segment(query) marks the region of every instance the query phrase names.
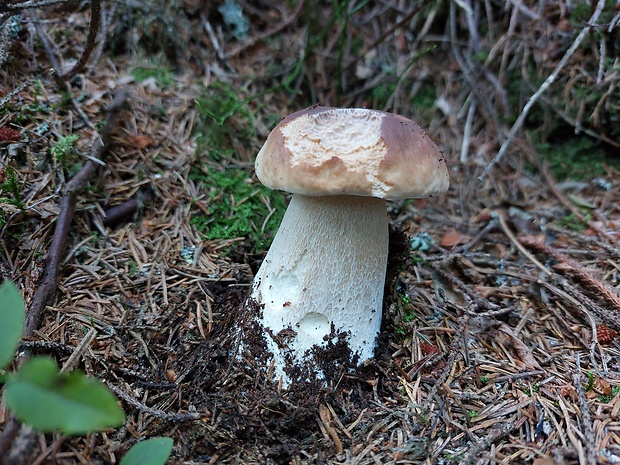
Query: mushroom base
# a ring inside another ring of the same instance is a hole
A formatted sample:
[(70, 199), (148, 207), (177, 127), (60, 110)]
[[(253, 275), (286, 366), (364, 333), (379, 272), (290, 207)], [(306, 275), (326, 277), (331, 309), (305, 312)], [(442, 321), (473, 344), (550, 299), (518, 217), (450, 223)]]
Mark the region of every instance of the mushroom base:
[(284, 383), (288, 383), (287, 369), (311, 359), (308, 352), (315, 346), (324, 347), (345, 334), (350, 351), (361, 362), (373, 357), (376, 337), (380, 328), (388, 249), (388, 224), (385, 201), (371, 197), (343, 196), (314, 197), (294, 195), (271, 247), (254, 280), (252, 298), (260, 305), (262, 312), (259, 322), (263, 329), (269, 350), (273, 353), (276, 373), (276, 377), (281, 376)]

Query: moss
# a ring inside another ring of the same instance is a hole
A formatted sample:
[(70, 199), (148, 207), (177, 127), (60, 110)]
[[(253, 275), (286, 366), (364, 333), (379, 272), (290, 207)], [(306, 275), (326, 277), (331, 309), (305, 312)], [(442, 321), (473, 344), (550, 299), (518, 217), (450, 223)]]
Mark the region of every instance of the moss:
[(205, 171), (193, 171), (190, 176), (194, 180), (201, 180), (205, 186), (209, 186), (208, 203), (206, 214), (196, 214), (189, 222), (195, 227), (208, 239), (231, 239), (244, 237), (250, 244), (250, 248), (254, 253), (268, 248), (282, 219), (286, 207), (284, 195), (277, 191), (270, 190), (258, 183), (251, 180), (245, 170), (235, 168), (219, 169), (209, 168)]
[(579, 232), (585, 230), (590, 219), (591, 215), (588, 214), (584, 215), (584, 221), (580, 220), (573, 212), (558, 221), (558, 225), (564, 228), (574, 231)]
[(535, 142), (535, 147), (542, 157), (548, 161), (551, 171), (555, 177), (561, 180), (566, 179), (589, 179), (606, 174), (605, 165), (620, 166), (620, 159), (609, 155), (603, 146), (599, 145), (593, 138), (582, 136), (565, 137), (560, 143), (560, 136), (555, 138), (559, 142)]
[[(570, 24), (576, 28), (581, 28), (591, 17), (594, 12), (596, 2), (581, 0), (583, 1), (577, 3), (570, 15)], [(606, 0), (604, 7), (598, 22), (601, 24), (609, 24), (612, 20), (615, 14), (616, 6), (616, 0)]]
[(424, 110), (432, 110), (434, 106), (437, 99), (436, 92), (436, 86), (432, 83), (424, 83), (420, 88), (411, 101), (412, 106), (417, 110), (421, 109)]
[(150, 78), (154, 78), (159, 85), (166, 87), (172, 85), (173, 81), (172, 74), (170, 70), (166, 66), (160, 65), (162, 66), (142, 67), (138, 67), (133, 70), (132, 73), (133, 76), (137, 81), (142, 82)]
[(242, 146), (250, 146), (250, 141), (256, 139), (252, 114), (248, 107), (249, 98), (243, 98), (242, 93), (225, 83), (215, 83), (208, 88), (204, 94), (196, 102), (201, 115), (197, 138), (197, 153), (208, 153), (210, 159), (216, 161), (233, 157), (235, 154), (233, 140)]

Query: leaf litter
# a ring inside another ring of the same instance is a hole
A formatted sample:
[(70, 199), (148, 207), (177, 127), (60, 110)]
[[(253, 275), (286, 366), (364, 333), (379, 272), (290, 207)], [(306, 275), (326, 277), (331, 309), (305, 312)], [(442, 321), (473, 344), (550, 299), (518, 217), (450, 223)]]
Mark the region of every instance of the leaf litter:
[[(481, 38), (465, 7), (447, 13), (431, 1), (404, 11), (383, 2), (343, 11), (312, 12), (286, 5), (269, 8), (239, 1), (238, 6), (251, 20), (247, 39), (231, 39), (220, 16), (200, 1), (185, 1), (157, 15), (150, 29), (135, 28), (136, 12), (129, 6), (113, 6), (102, 15), (109, 35), (96, 63), (72, 85), (70, 98), (63, 105), (63, 90), (44, 72), (33, 81), (33, 64), (50, 67), (45, 50), (28, 46), (11, 49), (11, 59), (3, 69), (1, 128), (11, 137), (0, 143), (2, 170), (15, 169), (24, 208), (3, 208), (1, 275), (18, 283), (29, 307), (43, 274), (59, 208), (59, 194), (74, 173), (49, 156), (55, 141), (77, 134), (72, 151), (85, 164), (112, 90), (128, 85), (132, 93), (104, 165), (79, 198), (55, 296), (47, 302), (41, 324), (22, 345), (66, 363), (77, 350), (79, 368), (105, 381), (119, 397), (129, 418), (122, 428), (80, 438), (37, 435), (29, 454), (12, 451), (14, 463), (114, 463), (139, 439), (164, 435), (174, 439), (172, 460), (179, 463), (533, 463), (619, 463), (620, 368), (619, 363), (620, 209), (618, 164), (604, 164), (595, 181), (559, 182), (539, 158), (536, 143), (526, 135), (514, 138), (512, 148), (482, 181), (476, 180), (499, 147), (498, 134), (507, 133), (496, 116), (505, 103), (500, 83), (528, 59), (515, 45), (524, 20), (541, 32), (556, 18), (563, 29), (571, 19), (553, 7), (538, 13), (532, 1), (506, 7), (503, 17), (487, 3), (497, 21), (512, 25), (487, 58), (488, 70), (498, 63), (499, 81), (487, 76), (472, 87), (473, 55), (493, 34)], [(263, 255), (252, 250), (252, 238), (208, 239), (190, 223), (194, 216), (210, 212), (208, 188), (191, 177), (191, 168), (207, 165), (246, 170), (251, 183), (253, 155), (280, 116), (319, 101), (323, 104), (388, 108), (415, 118), (440, 145), (450, 160), (453, 187), (441, 198), (390, 203), (391, 245), (383, 324), (375, 359), (356, 369), (336, 369), (326, 384), (311, 382), (287, 391), (270, 382), (256, 355), (240, 349), (238, 334), (251, 281)], [(238, 91), (252, 121), (234, 111), (223, 120), (228, 127), (254, 123), (255, 135), (233, 142), (235, 155), (217, 159), (197, 150), (197, 134), (217, 130), (204, 122), (196, 102), (214, 82), (228, 82)], [(70, 13), (75, 29), (57, 45), (63, 58), (80, 52), (88, 29), (88, 10)], [(590, 67), (576, 68), (583, 50), (578, 48), (564, 93), (575, 99)], [(61, 32), (67, 12), (52, 8), (38, 12), (47, 22), (48, 34)], [(574, 121), (573, 107), (556, 108), (551, 101), (539, 124), (552, 134), (552, 114)], [(140, 82), (130, 74), (133, 67), (162, 65), (171, 68)], [(613, 131), (596, 117), (585, 128), (613, 146)], [(106, 211), (134, 201), (113, 227), (105, 223)], [(527, 36), (521, 46), (539, 55), (570, 44), (531, 45)], [(466, 48), (449, 29), (453, 15), (471, 40)], [(431, 107), (411, 107), (416, 98), (430, 95)], [(426, 233), (425, 248), (413, 250), (411, 240)], [(615, 86), (612, 72), (601, 77), (600, 85)], [(480, 97), (486, 91), (498, 96), (489, 105)], [(467, 118), (473, 98), (479, 120)], [(535, 91), (526, 79), (519, 93)], [(596, 116), (609, 109), (601, 99)], [(9, 414), (2, 408), (0, 422), (7, 424)], [(178, 35), (166, 28), (173, 17)], [(359, 63), (374, 71), (359, 74)]]

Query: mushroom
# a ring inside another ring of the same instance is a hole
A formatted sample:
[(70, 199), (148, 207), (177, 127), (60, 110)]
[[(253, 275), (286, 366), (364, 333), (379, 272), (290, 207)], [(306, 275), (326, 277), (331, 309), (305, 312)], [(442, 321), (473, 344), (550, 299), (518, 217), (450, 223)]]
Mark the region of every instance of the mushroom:
[(287, 364), (301, 365), (313, 346), (325, 347), (328, 340), (338, 334), (346, 334), (349, 348), (360, 363), (373, 357), (376, 338), (380, 330), (388, 251), (388, 221), (385, 199), (421, 198), (447, 191), (450, 182), (445, 157), (414, 121), (390, 113), (362, 108), (344, 109), (316, 106), (288, 115), (273, 129), (256, 158), (256, 173), (261, 182), (269, 188), (283, 190), (294, 194), (271, 246), (254, 280), (251, 296), (262, 308), (258, 319), (275, 362), (276, 376), (281, 376), (285, 386), (290, 380), (285, 371)]

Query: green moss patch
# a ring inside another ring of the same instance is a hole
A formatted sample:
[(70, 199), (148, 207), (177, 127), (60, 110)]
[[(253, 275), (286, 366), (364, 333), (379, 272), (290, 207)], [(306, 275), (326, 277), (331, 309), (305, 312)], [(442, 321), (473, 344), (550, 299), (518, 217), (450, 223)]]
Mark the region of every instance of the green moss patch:
[(235, 168), (216, 169), (210, 167), (203, 171), (195, 171), (190, 176), (195, 180), (202, 181), (203, 185), (209, 189), (207, 212), (193, 216), (190, 223), (200, 231), (208, 240), (223, 239), (245, 238), (249, 243), (252, 252), (257, 252), (268, 248), (279, 226), (286, 208), (284, 195), (277, 191), (272, 191), (250, 178), (246, 170)]

